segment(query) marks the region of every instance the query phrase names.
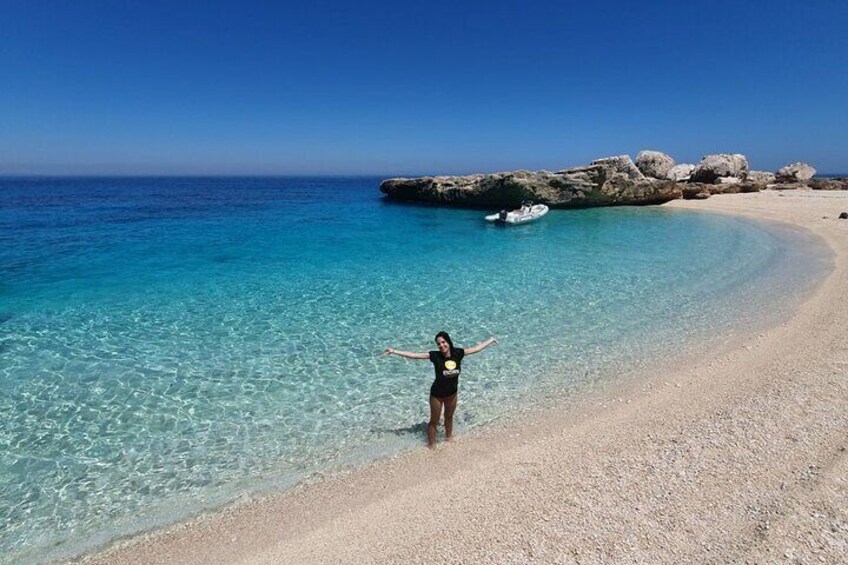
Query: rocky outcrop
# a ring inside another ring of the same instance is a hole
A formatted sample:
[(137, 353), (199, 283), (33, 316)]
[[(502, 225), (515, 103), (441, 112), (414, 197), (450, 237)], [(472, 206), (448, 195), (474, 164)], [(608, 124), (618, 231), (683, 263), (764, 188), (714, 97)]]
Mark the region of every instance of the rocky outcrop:
[(720, 178), (731, 177), (742, 178), (748, 172), (748, 165), (746, 157), (740, 154), (716, 154), (705, 156), (692, 173), (691, 181), (695, 182), (714, 183)]
[(681, 197), (681, 187), (672, 181), (646, 178), (635, 166), (628, 155), (596, 160), (589, 166), (568, 169), (552, 173), (546, 171), (534, 172), (524, 171), (451, 177), (447, 176), (391, 179), (381, 182), (380, 189), (388, 198), (393, 200), (487, 208), (510, 208), (519, 206), (522, 201), (529, 200), (556, 208), (577, 208), (616, 205), (632, 205), (657, 204)]
[(687, 184), (684, 184), (681, 193), (683, 199), (706, 199), (711, 195), (710, 186), (702, 183), (691, 183)]
[[(739, 154), (718, 154), (706, 156), (697, 166), (689, 164), (674, 165), (670, 156), (655, 151), (642, 151), (634, 164), (629, 154), (595, 160), (588, 166), (565, 169), (556, 172), (540, 171), (520, 171), (462, 176), (444, 176), (388, 179), (381, 183), (380, 189), (390, 200), (493, 209), (515, 208), (527, 199), (556, 208), (578, 208), (604, 206), (658, 204), (678, 198), (707, 198), (716, 194), (759, 191), (767, 187), (771, 189), (798, 189), (848, 190), (848, 179), (800, 179), (815, 172), (809, 165), (797, 163), (783, 169), (794, 180), (782, 182), (771, 173), (760, 171), (749, 171), (746, 156)], [(663, 178), (653, 177), (662, 173), (669, 166)]]
[(776, 178), (774, 174), (769, 172), (761, 171), (749, 171), (746, 176), (746, 181), (750, 183), (760, 185), (764, 187), (770, 184), (774, 184), (776, 182)]
[(804, 184), (815, 190), (848, 190), (848, 178), (830, 178), (828, 179), (813, 179)]
[(653, 178), (662, 179), (668, 178), (669, 171), (674, 167), (674, 160), (667, 154), (657, 151), (644, 150), (639, 153), (636, 160), (635, 165), (641, 172), (644, 176)]
[(687, 183), (681, 184), (682, 189), (681, 192), (683, 199), (703, 199), (715, 194), (731, 194), (740, 193), (759, 192), (763, 187), (757, 184), (734, 178), (723, 178), (719, 183)]
[(777, 181), (782, 182), (791, 182), (806, 181), (812, 179), (816, 172), (816, 170), (808, 164), (800, 162), (797, 162), (783, 167), (776, 172)]
[(619, 156), (609, 157), (596, 160), (591, 162), (591, 165), (595, 165), (602, 166), (616, 173), (620, 173), (625, 175), (630, 179), (636, 181), (641, 181), (645, 180), (645, 176), (633, 162), (629, 155), (621, 155)]
[(666, 175), (666, 179), (682, 182), (690, 180), (692, 174), (696, 166), (692, 164), (679, 164), (672, 167)]
[(721, 177), (715, 180), (715, 184), (722, 185), (736, 185), (741, 183), (742, 179), (738, 177)]
[(779, 191), (790, 190), (794, 190), (798, 191), (803, 190), (809, 191), (811, 188), (805, 184), (794, 182), (790, 183), (777, 183), (769, 185), (768, 188), (771, 190)]

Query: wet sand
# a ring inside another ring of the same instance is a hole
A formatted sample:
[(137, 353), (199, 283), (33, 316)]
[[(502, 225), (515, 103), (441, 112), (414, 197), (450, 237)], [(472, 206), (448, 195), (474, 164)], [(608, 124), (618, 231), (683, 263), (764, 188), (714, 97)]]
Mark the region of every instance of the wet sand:
[(288, 492), (246, 501), (122, 543), (82, 560), (86, 563), (269, 563), (626, 563), (732, 562), (755, 563), (844, 563), (848, 550), (848, 250), (848, 221), (836, 217), (848, 208), (848, 193), (768, 192), (715, 196), (705, 201), (674, 201), (665, 206), (772, 219), (811, 230), (835, 251), (834, 269), (788, 321), (762, 333), (739, 339), (728, 349), (625, 382), (560, 410), (546, 410), (522, 426), (514, 422), (464, 436), (433, 450), (424, 449), (325, 480), (304, 484)]

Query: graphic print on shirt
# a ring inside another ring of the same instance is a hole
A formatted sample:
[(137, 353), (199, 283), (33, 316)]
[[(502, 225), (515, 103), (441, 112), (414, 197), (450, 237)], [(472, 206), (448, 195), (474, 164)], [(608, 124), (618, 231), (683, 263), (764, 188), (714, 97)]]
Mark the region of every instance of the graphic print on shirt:
[(461, 372), (461, 362), (464, 356), (464, 349), (460, 348), (454, 348), (452, 357), (447, 358), (439, 351), (433, 351), (429, 352), (430, 361), (434, 364), (436, 380), (449, 379), (453, 381), (459, 377)]

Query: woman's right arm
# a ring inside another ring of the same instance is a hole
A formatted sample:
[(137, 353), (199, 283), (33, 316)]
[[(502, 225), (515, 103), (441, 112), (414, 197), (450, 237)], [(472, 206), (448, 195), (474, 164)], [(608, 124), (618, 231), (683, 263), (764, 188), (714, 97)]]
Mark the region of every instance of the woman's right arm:
[(398, 350), (391, 348), (387, 348), (384, 355), (389, 355), (394, 354), (405, 358), (417, 360), (424, 360), (429, 359), (429, 353), (422, 353), (410, 352)]

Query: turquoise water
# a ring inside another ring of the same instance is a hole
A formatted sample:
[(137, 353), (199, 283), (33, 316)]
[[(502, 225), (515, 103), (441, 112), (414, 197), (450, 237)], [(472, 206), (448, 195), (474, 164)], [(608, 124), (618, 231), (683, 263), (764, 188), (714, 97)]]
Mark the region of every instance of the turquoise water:
[(376, 358), (386, 346), (427, 351), (437, 330), (449, 331), (458, 345), (469, 346), (495, 334), (502, 342), (464, 363), (457, 431), (461, 434), (504, 416), (515, 403), (539, 401), (680, 350), (681, 344), (725, 338), (769, 322), (762, 312), (787, 313), (826, 271), (831, 257), (802, 234), (728, 217), (651, 208), (624, 208), (550, 212), (541, 222), (512, 229), (486, 225), (480, 212), (384, 203), (377, 189), (379, 178), (314, 178), (112, 179), (0, 179), (0, 552), (3, 562), (29, 562), (74, 553), (98, 543), (223, 503), (246, 491), (289, 486), (311, 474), (421, 446), (432, 370), (428, 363)]

